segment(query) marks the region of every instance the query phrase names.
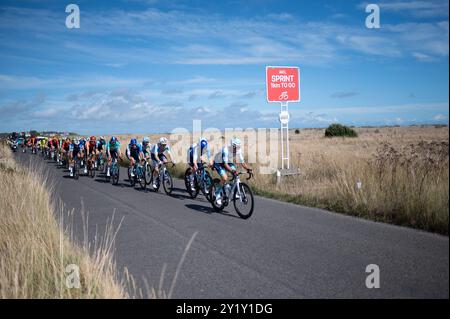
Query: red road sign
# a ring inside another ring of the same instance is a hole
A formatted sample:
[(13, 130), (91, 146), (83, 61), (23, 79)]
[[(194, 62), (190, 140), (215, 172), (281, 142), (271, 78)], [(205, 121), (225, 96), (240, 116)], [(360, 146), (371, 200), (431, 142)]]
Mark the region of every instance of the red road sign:
[(267, 101), (270, 102), (296, 102), (300, 101), (300, 73), (298, 67), (287, 67), (267, 66), (266, 69), (266, 79)]

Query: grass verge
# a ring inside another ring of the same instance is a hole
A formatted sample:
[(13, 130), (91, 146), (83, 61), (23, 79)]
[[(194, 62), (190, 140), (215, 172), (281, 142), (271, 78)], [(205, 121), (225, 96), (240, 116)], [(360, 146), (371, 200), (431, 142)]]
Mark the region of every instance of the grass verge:
[(37, 171), (26, 171), (16, 164), (7, 145), (0, 144), (0, 298), (129, 298), (134, 284), (126, 270), (120, 281), (112, 254), (115, 235), (111, 222), (103, 239), (91, 246), (85, 238), (85, 242), (81, 247), (74, 244), (67, 231), (55, 217), (62, 214), (63, 208), (57, 208), (52, 203), (49, 191), (46, 186), (46, 179)]

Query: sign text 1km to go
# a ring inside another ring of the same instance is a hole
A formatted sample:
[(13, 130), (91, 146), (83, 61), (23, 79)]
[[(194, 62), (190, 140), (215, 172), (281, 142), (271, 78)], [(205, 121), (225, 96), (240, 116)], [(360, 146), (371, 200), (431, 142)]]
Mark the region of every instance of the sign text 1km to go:
[(277, 67), (267, 66), (266, 69), (266, 77), (267, 99), (268, 102), (298, 102), (300, 99), (300, 92), (299, 88), (300, 76), (298, 67)]

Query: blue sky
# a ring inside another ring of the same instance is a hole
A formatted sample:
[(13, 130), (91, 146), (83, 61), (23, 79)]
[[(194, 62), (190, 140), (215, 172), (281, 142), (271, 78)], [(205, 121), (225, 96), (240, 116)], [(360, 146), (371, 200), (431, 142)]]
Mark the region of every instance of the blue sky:
[(397, 0), (375, 2), (381, 7), (381, 29), (365, 28), (365, 2), (344, 0), (316, 1), (251, 0), (241, 1), (134, 0), (128, 1), (73, 1), (81, 10), (81, 29), (67, 29), (65, 25), (67, 1), (0, 1), (0, 131), (36, 129), (41, 130), (68, 130), (83, 133), (119, 133), (168, 132), (177, 127), (192, 129), (192, 119), (201, 119), (203, 127), (221, 128), (278, 127), (279, 105), (266, 103), (265, 94), (265, 65), (289, 65), (301, 67), (301, 103), (290, 103), (291, 127), (323, 127), (333, 122), (355, 125), (403, 125), (429, 123), (448, 123), (449, 86), (448, 43), (448, 1)]

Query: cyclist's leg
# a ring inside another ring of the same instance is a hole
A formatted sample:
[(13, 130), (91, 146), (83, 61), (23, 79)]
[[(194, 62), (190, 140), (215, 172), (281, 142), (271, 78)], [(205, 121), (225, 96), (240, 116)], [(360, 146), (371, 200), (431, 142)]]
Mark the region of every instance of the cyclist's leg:
[(153, 154), (152, 153), (151, 157), (153, 169), (153, 187), (156, 188), (156, 180), (159, 173), (159, 162)]
[(130, 162), (129, 169), (131, 169), (131, 177), (134, 177), (135, 166), (136, 162), (135, 158), (132, 155), (130, 158)]

